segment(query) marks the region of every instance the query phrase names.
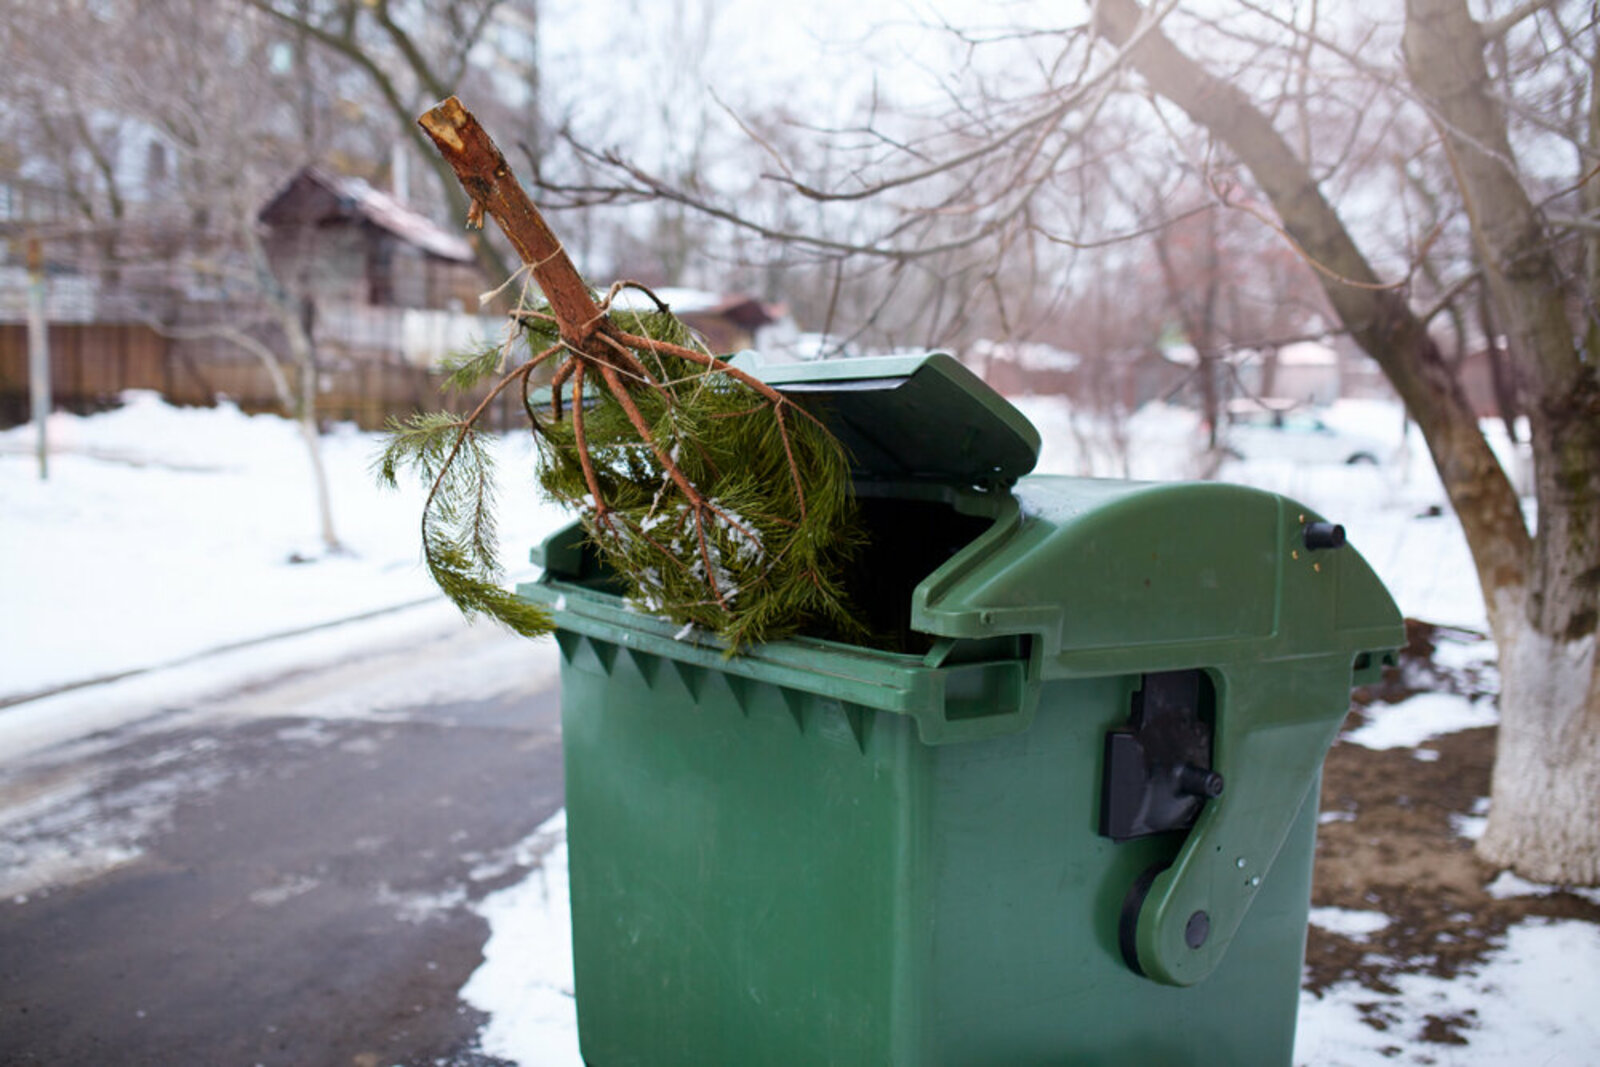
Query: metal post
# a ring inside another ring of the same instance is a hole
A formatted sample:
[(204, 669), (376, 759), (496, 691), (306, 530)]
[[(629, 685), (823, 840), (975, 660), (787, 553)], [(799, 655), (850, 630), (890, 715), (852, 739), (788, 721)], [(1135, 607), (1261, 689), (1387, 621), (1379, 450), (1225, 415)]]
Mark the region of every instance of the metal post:
[(45, 317), (46, 287), (40, 242), (36, 237), (28, 241), (27, 260), (30, 276), (28, 308), (29, 371), (31, 412), (37, 433), (36, 445), (40, 480), (48, 480), (48, 453), (47, 420), (51, 405), (50, 368), (47, 328)]

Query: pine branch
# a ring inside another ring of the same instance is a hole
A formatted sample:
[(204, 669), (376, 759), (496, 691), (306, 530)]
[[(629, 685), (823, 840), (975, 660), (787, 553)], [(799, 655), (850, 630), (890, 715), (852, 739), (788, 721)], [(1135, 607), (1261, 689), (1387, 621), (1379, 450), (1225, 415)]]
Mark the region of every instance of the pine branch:
[(447, 355), (441, 362), (441, 369), (444, 373), (443, 388), (451, 391), (462, 392), (469, 390), (488, 378), (503, 365), (506, 355), (505, 346), (497, 343), (489, 343), (478, 349)]
[(436, 584), (467, 615), (486, 614), (526, 637), (549, 633), (554, 627), (547, 613), (500, 587), (503, 573), (496, 559), (497, 533), (494, 512), (493, 459), (480, 435), (469, 421), (448, 412), (418, 414), (405, 421), (390, 420), (388, 441), (374, 468), (381, 483), (394, 488), (402, 471), (411, 469), (432, 484), (421, 521), (424, 560)]

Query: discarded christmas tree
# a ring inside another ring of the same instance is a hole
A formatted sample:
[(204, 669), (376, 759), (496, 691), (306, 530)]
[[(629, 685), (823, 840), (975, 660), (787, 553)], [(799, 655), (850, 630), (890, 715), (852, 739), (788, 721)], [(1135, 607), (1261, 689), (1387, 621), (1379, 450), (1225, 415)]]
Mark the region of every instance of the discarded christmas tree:
[[(551, 630), (549, 616), (502, 588), (495, 550), (491, 457), (479, 421), (494, 399), (517, 387), (539, 450), (538, 482), (549, 495), (577, 509), (590, 541), (639, 609), (717, 634), (731, 650), (803, 631), (862, 637), (843, 594), (841, 571), (859, 541), (846, 454), (828, 430), (784, 395), (712, 354), (644, 286), (620, 282), (597, 300), (487, 134), (453, 96), (419, 119), (474, 201), (469, 224), (481, 226), (485, 213), (501, 225), (545, 299), (538, 307), (519, 306), (512, 319), (531, 355), (508, 370), (511, 342), (458, 360), (449, 384), (466, 388), (499, 375), (483, 401), (467, 416), (433, 412), (393, 426), (378, 472), (392, 486), (403, 468), (412, 467), (431, 484), (422, 520), (424, 558), (437, 583), (465, 613), (486, 613), (528, 636)], [(657, 306), (649, 312), (612, 309), (616, 296), (628, 287), (644, 291)], [(534, 400), (534, 371), (552, 366), (549, 403)]]

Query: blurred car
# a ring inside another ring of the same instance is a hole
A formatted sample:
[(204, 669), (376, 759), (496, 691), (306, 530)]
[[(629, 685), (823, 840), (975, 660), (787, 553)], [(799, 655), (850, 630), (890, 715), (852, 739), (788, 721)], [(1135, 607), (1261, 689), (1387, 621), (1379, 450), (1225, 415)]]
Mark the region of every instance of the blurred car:
[(1231, 458), (1248, 460), (1277, 459), (1304, 464), (1377, 464), (1391, 449), (1378, 440), (1331, 426), (1314, 410), (1298, 406), (1293, 402), (1262, 398), (1230, 401), (1225, 410), (1224, 424), (1219, 439), (1222, 450)]

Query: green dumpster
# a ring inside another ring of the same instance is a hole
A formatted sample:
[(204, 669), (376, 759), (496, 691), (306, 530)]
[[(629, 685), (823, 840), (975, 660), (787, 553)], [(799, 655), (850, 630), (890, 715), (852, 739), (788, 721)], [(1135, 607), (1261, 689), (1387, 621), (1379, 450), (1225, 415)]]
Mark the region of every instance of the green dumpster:
[(576, 998), (582, 1054), (589, 1065), (1289, 1064), (1301, 976), (1322, 759), (1347, 711), (1350, 686), (1374, 679), (1403, 641), (1399, 614), (1380, 582), (1336, 527), (1293, 501), (1236, 486), (1031, 477), (1039, 437), (1023, 416), (948, 355), (770, 367), (761, 376), (829, 423), (854, 455), (856, 490), (872, 535), (862, 610), (903, 633), (906, 651), (893, 653), (801, 637), (733, 656), (625, 603), (574, 523), (534, 552), (545, 573), (519, 592), (552, 608), (559, 628)]

